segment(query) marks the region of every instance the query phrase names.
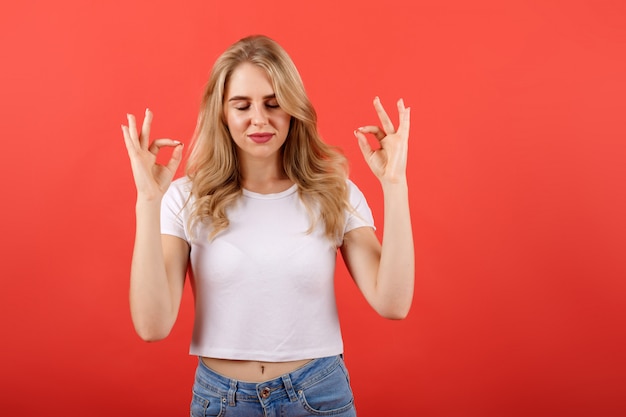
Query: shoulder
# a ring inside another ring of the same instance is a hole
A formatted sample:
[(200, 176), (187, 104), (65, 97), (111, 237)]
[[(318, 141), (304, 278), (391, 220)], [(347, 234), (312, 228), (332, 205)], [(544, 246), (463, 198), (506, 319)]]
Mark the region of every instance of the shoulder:
[(177, 179), (172, 182), (165, 194), (182, 195), (188, 196), (190, 194), (192, 187), (192, 183), (189, 178), (185, 176)]
[(180, 190), (188, 192), (192, 191), (191, 190), (192, 183), (189, 177), (185, 176), (177, 179), (176, 179), (171, 183), (170, 188), (174, 188)]
[(365, 202), (366, 200), (364, 195), (360, 188), (350, 179), (346, 179), (347, 190), (348, 194), (348, 199), (350, 203), (353, 207), (357, 205), (362, 202)]
[(192, 183), (190, 179), (186, 176), (177, 179), (172, 182), (166, 192), (163, 198), (164, 202), (174, 203), (182, 206), (189, 198), (191, 191), (192, 187)]
[(346, 178), (346, 183), (349, 191), (352, 192), (352, 190), (356, 190), (356, 191), (360, 192), (360, 190), (358, 186), (356, 185), (354, 181), (348, 178), (347, 180)]
[(354, 182), (348, 179), (347, 181), (349, 209), (347, 213), (347, 219), (344, 234), (351, 230), (363, 226), (369, 226), (375, 229), (373, 215), (371, 210), (364, 195)]

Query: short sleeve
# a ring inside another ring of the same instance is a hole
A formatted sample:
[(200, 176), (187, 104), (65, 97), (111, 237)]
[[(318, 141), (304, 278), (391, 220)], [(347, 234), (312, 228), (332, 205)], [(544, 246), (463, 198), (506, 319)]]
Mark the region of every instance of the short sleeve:
[(357, 186), (351, 181), (347, 181), (349, 193), (349, 202), (353, 209), (353, 211), (347, 213), (346, 224), (344, 230), (344, 234), (359, 227), (371, 227), (375, 229), (374, 221), (372, 213), (363, 194)]
[(161, 227), (161, 234), (172, 235), (180, 238), (188, 242), (190, 241), (187, 231), (187, 223), (189, 207), (188, 202), (190, 191), (190, 181), (186, 178), (180, 178), (172, 183), (163, 197), (161, 205), (161, 217), (160, 221)]

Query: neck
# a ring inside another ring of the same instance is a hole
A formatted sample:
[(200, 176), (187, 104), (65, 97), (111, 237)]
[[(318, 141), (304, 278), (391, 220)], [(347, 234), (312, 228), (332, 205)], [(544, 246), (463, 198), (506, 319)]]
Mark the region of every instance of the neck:
[(248, 158), (244, 160), (240, 160), (240, 165), (243, 187), (251, 191), (262, 193), (273, 193), (283, 191), (291, 186), (293, 183), (287, 176), (283, 168), (282, 160), (278, 157), (271, 161), (265, 159), (259, 160)]

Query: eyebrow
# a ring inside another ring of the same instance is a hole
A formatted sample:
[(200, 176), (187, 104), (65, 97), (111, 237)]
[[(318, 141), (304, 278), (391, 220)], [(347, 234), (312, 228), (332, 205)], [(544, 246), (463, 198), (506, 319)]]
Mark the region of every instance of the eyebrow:
[[(233, 96), (228, 100), (229, 102), (234, 101), (250, 101), (251, 99), (250, 97), (244, 96)], [(272, 95), (267, 95), (262, 98), (264, 99), (269, 99), (276, 98), (276, 95), (274, 94), (270, 94)]]

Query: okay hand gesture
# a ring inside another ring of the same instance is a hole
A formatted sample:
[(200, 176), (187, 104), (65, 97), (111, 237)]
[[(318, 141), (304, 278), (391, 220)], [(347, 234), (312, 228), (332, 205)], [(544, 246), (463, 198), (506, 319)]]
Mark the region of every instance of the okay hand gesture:
[[(183, 143), (170, 139), (159, 139), (149, 142), (150, 127), (153, 115), (147, 108), (140, 133), (137, 130), (135, 116), (128, 113), (128, 126), (122, 125), (122, 129), (125, 143), (129, 156), (138, 196), (147, 200), (160, 199), (168, 188), (182, 159)], [(165, 165), (157, 164), (157, 155), (162, 147), (175, 147), (170, 159)]]
[[(406, 172), (408, 149), (408, 142), (410, 122), (410, 108), (405, 108), (402, 98), (397, 103), (399, 115), (399, 123), (397, 131), (377, 96), (373, 103), (383, 128), (371, 125), (358, 128), (354, 133), (357, 138), (362, 153), (371, 170), (382, 183), (397, 183), (406, 181)], [(375, 150), (370, 145), (365, 135), (369, 133), (374, 135), (380, 144), (380, 148)]]

